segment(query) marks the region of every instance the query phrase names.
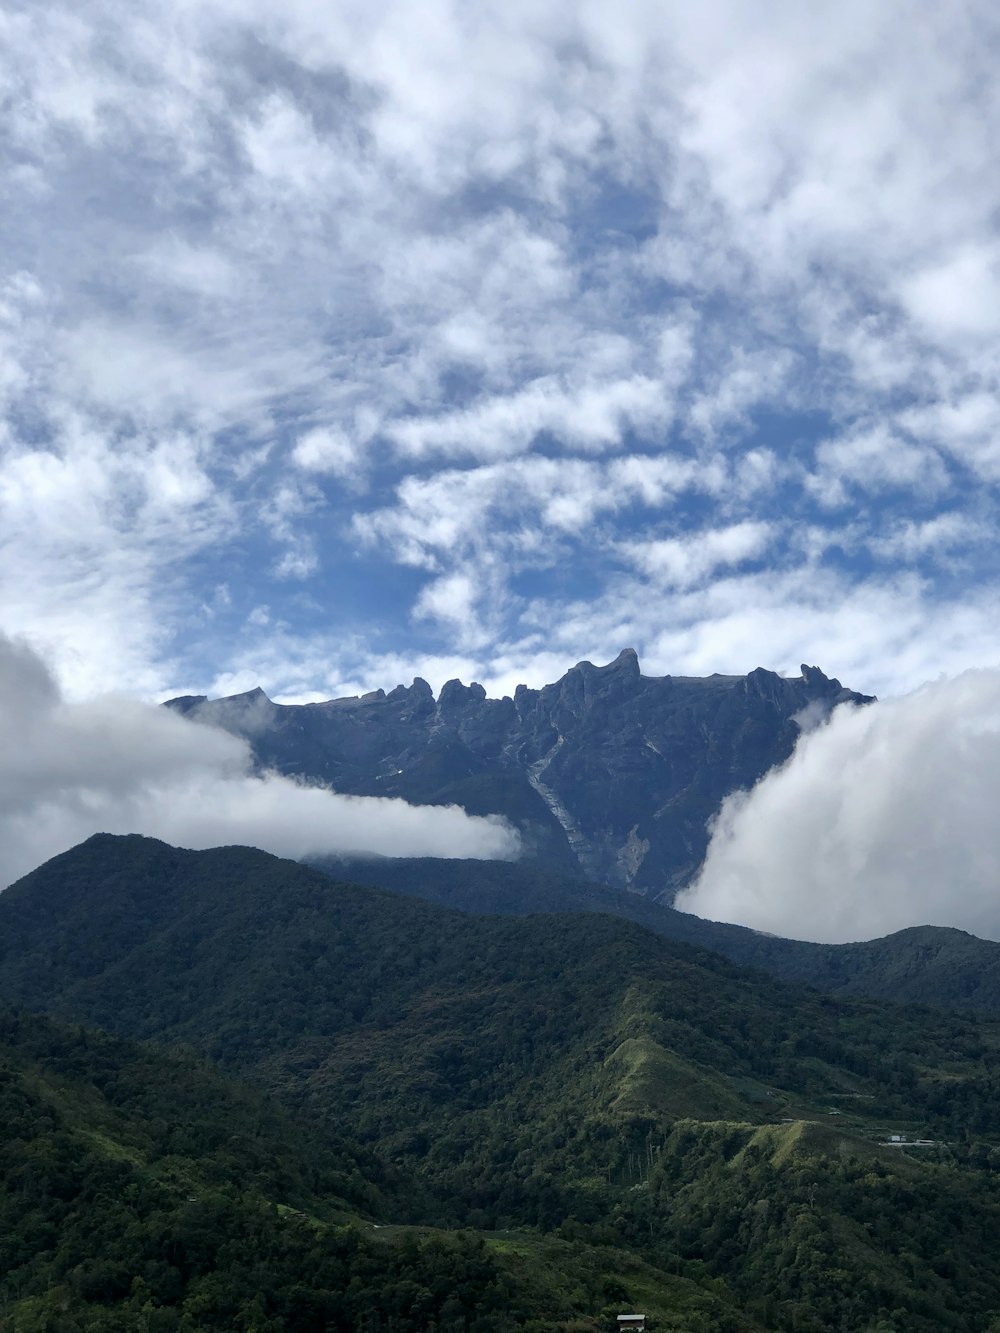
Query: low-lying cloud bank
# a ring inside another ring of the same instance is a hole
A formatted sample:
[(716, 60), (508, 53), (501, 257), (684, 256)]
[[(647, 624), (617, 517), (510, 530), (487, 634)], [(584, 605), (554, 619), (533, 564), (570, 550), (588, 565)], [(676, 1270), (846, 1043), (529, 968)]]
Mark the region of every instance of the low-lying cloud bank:
[(978, 670), (926, 686), (905, 697), (862, 708), (840, 706), (827, 724), (802, 736), (788, 764), (763, 778), (752, 791), (729, 797), (719, 815), (701, 876), (676, 902), (682, 910), (786, 936), (828, 942), (868, 939), (919, 923), (952, 926), (1000, 940), (1000, 670)]
[(290, 858), (333, 852), (442, 857), (508, 858), (518, 854), (518, 835), (500, 819), (472, 817), (457, 807), (416, 807), (397, 799), (343, 796), (274, 774), (253, 776), (248, 745), (236, 737), (186, 720), (169, 711), (112, 695), (82, 703), (65, 702), (44, 662), (29, 646), (0, 637), (0, 887), (96, 832), (141, 833), (191, 848), (244, 843)]

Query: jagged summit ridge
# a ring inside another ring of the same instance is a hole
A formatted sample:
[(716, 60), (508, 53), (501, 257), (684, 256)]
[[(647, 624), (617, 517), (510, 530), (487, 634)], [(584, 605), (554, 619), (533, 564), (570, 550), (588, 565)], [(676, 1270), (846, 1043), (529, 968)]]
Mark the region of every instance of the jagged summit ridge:
[[(610, 662), (601, 667), (584, 658), (566, 673), (595, 673), (604, 677), (617, 673), (629, 679), (653, 681), (670, 681), (687, 684), (698, 682), (733, 682), (744, 679), (799, 679), (827, 694), (845, 698), (861, 697), (844, 688), (837, 679), (827, 677), (819, 667), (801, 664), (799, 678), (785, 677), (761, 667), (750, 672), (747, 677), (715, 673), (707, 677), (674, 676), (652, 677), (642, 675), (637, 650), (627, 646)], [(405, 698), (434, 698), (433, 689), (424, 678), (416, 676), (410, 685), (398, 684), (388, 692), (380, 687), (362, 695), (344, 696), (302, 706), (313, 708), (370, 704)], [(437, 696), (437, 703), (471, 699), (499, 701), (487, 694), (484, 686), (473, 680), (468, 686), (458, 677), (445, 682)], [(260, 702), (273, 703), (260, 685), (252, 689), (211, 702), (250, 705)], [(170, 699), (166, 705), (180, 712), (187, 712), (210, 701), (207, 695), (189, 695)], [(532, 687), (518, 683), (513, 697), (532, 693)]]
[(512, 696), (489, 698), (482, 684), (448, 680), (437, 695), (422, 677), (387, 691), (305, 705), (276, 705), (260, 688), (216, 701), (193, 695), (170, 701), (170, 708), (245, 736), (261, 766), (322, 782), (346, 794), (400, 796), (414, 803), (459, 804), (473, 814), (501, 813), (521, 831), (526, 856), (667, 900), (697, 871), (707, 846), (706, 825), (730, 791), (749, 786), (791, 754), (803, 715), (815, 720), (843, 701), (871, 702), (813, 666), (803, 666), (799, 677), (784, 677), (760, 667), (744, 675), (644, 677), (635, 650), (627, 647), (605, 666), (580, 661), (556, 681), (540, 688), (519, 685)]

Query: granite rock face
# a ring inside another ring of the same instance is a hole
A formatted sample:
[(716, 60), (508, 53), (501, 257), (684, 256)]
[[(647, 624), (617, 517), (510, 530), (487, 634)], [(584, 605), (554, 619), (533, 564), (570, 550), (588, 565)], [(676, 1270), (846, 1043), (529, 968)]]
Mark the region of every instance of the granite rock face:
[(555, 683), (536, 690), (519, 685), (513, 698), (489, 699), (481, 685), (449, 681), (436, 699), (426, 680), (353, 698), (303, 705), (276, 705), (260, 690), (217, 700), (183, 696), (166, 706), (247, 738), (261, 767), (321, 782), (342, 793), (401, 797), (416, 804), (459, 804), (472, 814), (501, 813), (521, 831), (526, 857), (668, 902), (698, 869), (708, 844), (707, 824), (729, 792), (748, 787), (791, 754), (802, 724), (813, 723), (841, 702), (871, 703), (812, 666), (790, 679), (760, 668), (744, 676), (644, 678), (635, 651), (627, 648), (607, 667), (580, 662)]

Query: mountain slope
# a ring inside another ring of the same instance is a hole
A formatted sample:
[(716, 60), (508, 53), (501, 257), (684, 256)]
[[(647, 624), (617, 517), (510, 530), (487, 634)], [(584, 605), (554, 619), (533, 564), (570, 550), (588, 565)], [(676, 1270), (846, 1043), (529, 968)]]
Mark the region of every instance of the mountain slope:
[(635, 652), (627, 649), (605, 668), (584, 661), (539, 691), (519, 685), (513, 698), (488, 699), (480, 685), (448, 681), (436, 702), (427, 682), (319, 704), (278, 706), (259, 690), (225, 699), (179, 698), (167, 704), (180, 713), (246, 737), (261, 766), (323, 782), (344, 793), (402, 797), (414, 803), (460, 804), (472, 814), (503, 814), (521, 831), (527, 854), (545, 864), (584, 872), (592, 878), (669, 900), (701, 863), (707, 846), (707, 824), (729, 792), (749, 786), (791, 754), (803, 713), (822, 714), (842, 702), (871, 702), (805, 665), (800, 678), (788, 679), (759, 668), (746, 676), (642, 677)]
[[(333, 1191), (352, 1187), (345, 1167), (357, 1177), (357, 1161), (338, 1159), (314, 1129), (309, 1135), (259, 1095), (227, 1081), (186, 1054), (138, 1047), (97, 1033), (3, 1010), (0, 1014), (0, 1101), (5, 1129), (0, 1151), (0, 1327), (13, 1333), (86, 1330), (267, 1328), (273, 1331), (355, 1327), (363, 1318), (393, 1316), (393, 1287), (417, 1283), (427, 1289), (426, 1317), (439, 1319), (449, 1308), (468, 1319), (478, 1308), (497, 1312), (484, 1328), (521, 1326), (526, 1300), (503, 1267), (479, 1245), (459, 1238), (446, 1245), (381, 1240), (343, 1222), (345, 1204)], [(399, 1329), (422, 1329), (426, 1322), (398, 1322)], [(542, 1308), (553, 1307), (552, 1293), (541, 1292)]]
[[(825, 990), (846, 994), (865, 994), (898, 1002), (934, 1005), (945, 1008), (1000, 1014), (1000, 944), (953, 928), (922, 926), (908, 928), (875, 940), (835, 946), (784, 942), (796, 948), (780, 949), (775, 941), (763, 936), (746, 959), (789, 979), (804, 980)], [(737, 959), (736, 949), (727, 954)], [(780, 956), (779, 966), (773, 963)]]
[[(373, 1160), (326, 1146), (315, 1125), (297, 1125), (265, 1099), (180, 1052), (141, 1047), (102, 1034), (3, 1009), (0, 1013), (0, 1107), (5, 1128), (0, 1153), (0, 1330), (16, 1332), (267, 1329), (271, 1333), (390, 1328), (400, 1333), (437, 1329), (505, 1333), (528, 1326), (533, 1333), (606, 1328), (609, 1300), (641, 1296), (663, 1329), (679, 1333), (695, 1325), (721, 1333), (754, 1333), (757, 1324), (742, 1314), (722, 1286), (659, 1270), (624, 1250), (529, 1237), (491, 1238), (371, 1224), (353, 1216), (334, 1190), (351, 1192)], [(378, 1216), (391, 1218), (400, 1200), (367, 1184), (363, 1187)]]
[(890, 1152), (876, 1159), (837, 1126), (798, 1123), (763, 1127), (687, 1123), (675, 1126), (650, 1173), (642, 1205), (652, 1216), (669, 1209), (682, 1254), (704, 1256), (710, 1271), (724, 1274), (768, 1328), (789, 1320), (794, 1328), (815, 1331), (992, 1328), (988, 1315), (977, 1318), (972, 1309), (994, 1310), (997, 1227), (1000, 1223), (996, 1176)]
[(336, 878), (365, 883), (471, 913), (521, 915), (543, 912), (604, 912), (636, 922), (666, 938), (713, 951), (739, 964), (759, 968), (778, 978), (800, 982), (834, 994), (866, 996), (896, 1003), (925, 1005), (962, 1012), (1000, 1015), (1000, 944), (952, 928), (925, 926), (908, 928), (877, 940), (831, 945), (784, 939), (734, 925), (704, 920), (627, 892), (529, 864), (429, 858), (329, 858), (317, 859), (314, 864)]
[[(487, 1229), (536, 1227), (578, 1247), (629, 1247), (653, 1268), (635, 1276), (637, 1293), (656, 1271), (699, 1282), (718, 1278), (717, 1306), (677, 1318), (685, 1330), (745, 1327), (727, 1302), (735, 1290), (748, 1316), (770, 1329), (876, 1328), (979, 1333), (1000, 1303), (1000, 1242), (993, 1171), (1000, 1163), (1000, 1084), (996, 1028), (958, 1017), (834, 999), (740, 970), (720, 958), (664, 940), (634, 924), (595, 914), (514, 919), (477, 918), (329, 878), (247, 848), (185, 853), (145, 839), (99, 836), (49, 863), (0, 896), (0, 994), (127, 1031), (188, 1042), (262, 1084), (373, 1159), (388, 1159), (407, 1180), (412, 1209), (425, 1223)], [(544, 1267), (541, 1250), (521, 1234), (488, 1240), (490, 1253), (524, 1263), (524, 1281)], [(601, 1291), (568, 1284), (574, 1295), (559, 1317), (603, 1318)], [(889, 1132), (935, 1140), (911, 1155), (884, 1143)], [(508, 1306), (496, 1328), (516, 1326), (524, 1307)], [(626, 1299), (609, 1275), (604, 1304)]]
[[(658, 937), (636, 925), (596, 914), (528, 918), (474, 918), (419, 901), (331, 880), (317, 872), (246, 848), (186, 853), (144, 838), (98, 836), (42, 867), (0, 896), (0, 993), (9, 1000), (134, 1036), (186, 1041), (294, 1102), (308, 1104), (405, 1161), (412, 1161), (440, 1197), (462, 1191), (480, 1168), (479, 1151), (496, 1152), (495, 1169), (519, 1138), (534, 1142), (548, 1120), (564, 1124), (559, 1160), (588, 1157), (590, 1137), (635, 1115), (755, 1119), (819, 1105), (835, 1094), (864, 1093), (873, 1112), (946, 1122), (953, 1106), (988, 1129), (1000, 1116), (987, 1075), (976, 1063), (995, 1043), (993, 1030), (943, 1015), (883, 1011), (871, 1003), (836, 1003)], [(524, 1217), (520, 1202), (500, 1200), (518, 1174), (509, 1169), (486, 1190), (499, 1223)], [(625, 1134), (601, 1148), (606, 1164), (625, 1148)], [(555, 1192), (576, 1190), (581, 1170), (568, 1170)], [(950, 1069), (960, 1060), (961, 1089)]]

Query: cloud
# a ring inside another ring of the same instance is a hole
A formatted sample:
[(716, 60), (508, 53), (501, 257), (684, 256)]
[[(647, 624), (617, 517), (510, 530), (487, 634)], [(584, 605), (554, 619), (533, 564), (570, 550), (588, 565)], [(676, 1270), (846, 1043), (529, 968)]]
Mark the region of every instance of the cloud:
[(0, 729), (5, 737), (0, 763), (0, 887), (97, 831), (147, 834), (182, 846), (200, 848), (237, 842), (293, 858), (322, 852), (374, 852), (383, 854), (503, 858), (517, 854), (517, 837), (501, 820), (468, 816), (457, 807), (416, 807), (397, 799), (348, 797), (272, 774), (253, 776), (248, 745), (225, 732), (187, 721), (173, 713), (118, 696), (106, 696), (79, 703), (66, 702), (39, 655), (26, 644), (0, 637)]
[(699, 584), (719, 568), (735, 566), (762, 556), (773, 538), (771, 525), (758, 522), (745, 522), (725, 528), (699, 531), (682, 538), (670, 538), (644, 543), (622, 544), (622, 553), (655, 583), (683, 588)]
[(491, 640), (485, 629), (478, 608), (488, 601), (488, 594), (469, 574), (453, 573), (433, 581), (425, 587), (416, 603), (414, 614), (418, 620), (424, 619), (453, 624), (461, 628), (464, 641), (479, 647), (486, 647)]
[(978, 391), (958, 395), (953, 398), (907, 409), (900, 413), (901, 424), (916, 436), (945, 450), (971, 470), (974, 475), (993, 482), (1000, 474), (1000, 405), (995, 394)]
[(308, 472), (328, 472), (340, 477), (350, 477), (358, 472), (360, 464), (360, 451), (357, 443), (343, 430), (318, 427), (307, 432), (300, 437), (292, 452), (292, 461), (301, 469)]
[(625, 455), (606, 462), (583, 459), (530, 458), (506, 460), (469, 469), (448, 469), (427, 477), (407, 477), (397, 488), (392, 505), (354, 517), (353, 529), (363, 544), (391, 549), (398, 561), (436, 571), (446, 562), (464, 563), (477, 553), (503, 557), (509, 568), (520, 569), (525, 561), (542, 563), (552, 558), (566, 539), (583, 536), (592, 541), (595, 520), (633, 506), (666, 511), (685, 493), (722, 497), (729, 488), (742, 490), (747, 483), (730, 477), (725, 459), (708, 457), (699, 461), (665, 452), (657, 456)]
[(943, 333), (953, 336), (988, 336), (997, 332), (1000, 321), (1000, 254), (996, 246), (976, 245), (965, 249), (904, 281), (901, 292), (902, 300), (913, 316), (937, 334)]
[(49, 646), (60, 673), (78, 693), (92, 693), (123, 677), (137, 689), (155, 690), (158, 680), (151, 662), (167, 635), (179, 601), (177, 579), (184, 562), (231, 537), (237, 526), (233, 504), (212, 484), (205, 440), (192, 432), (132, 432), (116, 439), (77, 415), (67, 414), (45, 447), (7, 444), (0, 468), (0, 595), (6, 624)]
[[(988, 485), (999, 475), (1000, 326), (997, 322), (1000, 104), (992, 93), (1000, 26), (988, 2), (748, 6), (735, 0), (688, 6), (531, 3), (334, 5), (221, 0), (214, 5), (58, 1), (12, 5), (0, 28), (8, 93), (0, 180), (0, 595), (7, 627), (45, 645), (62, 684), (78, 698), (110, 686), (155, 695), (270, 672), (275, 693), (309, 693), (408, 656), (549, 672), (548, 638), (529, 617), (592, 634), (638, 621), (657, 640), (676, 603), (650, 600), (649, 580), (621, 578), (622, 547), (759, 524), (806, 536), (848, 513), (852, 531), (813, 546), (807, 572), (831, 597), (826, 643), (843, 643), (841, 605), (886, 604), (915, 568), (924, 582), (911, 634), (927, 644), (997, 587), (996, 570), (973, 528), (997, 524)], [(674, 668), (743, 669), (737, 648), (769, 660), (765, 631), (733, 633), (731, 566), (720, 562), (704, 578), (720, 584), (718, 623), (683, 621)], [(790, 551), (779, 540), (760, 553), (774, 577), (752, 587), (785, 651), (802, 598), (786, 577)], [(912, 682), (890, 625), (853, 657), (862, 684), (902, 662), (893, 689)], [(812, 603), (787, 661), (815, 660), (823, 624)], [(975, 520), (932, 539), (936, 507)], [(568, 647), (570, 658), (613, 656), (621, 642)], [(480, 590), (460, 615), (453, 593), (464, 576)], [(588, 621), (577, 609), (583, 582), (595, 607)], [(273, 610), (267, 627), (249, 620), (261, 605)]]
[(915, 924), (949, 925), (1000, 940), (1000, 847), (995, 794), (1000, 784), (1000, 669), (970, 671), (923, 687), (906, 696), (864, 708), (838, 707), (828, 724), (804, 733), (787, 765), (763, 778), (752, 791), (728, 798), (719, 816), (701, 875), (676, 903), (683, 910), (791, 937), (833, 942), (873, 938)]
[(901, 557), (910, 562), (931, 554), (944, 563), (949, 552), (970, 548), (982, 543), (993, 542), (995, 533), (992, 525), (977, 519), (972, 515), (953, 512), (944, 512), (922, 522), (903, 520), (883, 536), (874, 536), (868, 542), (870, 549), (882, 559), (891, 560)]
[(388, 431), (403, 452), (417, 457), (431, 451), (488, 458), (523, 452), (542, 431), (587, 452), (597, 452), (621, 443), (628, 428), (645, 432), (664, 428), (671, 416), (663, 384), (643, 376), (601, 382), (592, 374), (576, 374), (576, 382), (564, 385), (549, 379), (533, 383), (519, 393), (479, 403), (476, 408), (431, 419), (404, 420)]
[[(592, 656), (607, 660), (624, 645), (636, 646), (648, 674), (700, 675), (741, 673), (757, 665), (797, 673), (796, 652), (803, 643), (815, 646), (815, 660), (852, 687), (882, 697), (915, 688), (941, 670), (957, 675), (969, 661), (987, 661), (997, 656), (996, 624), (999, 600), (991, 588), (976, 589), (960, 599), (940, 602), (918, 574), (893, 575), (856, 582), (835, 567), (821, 567), (790, 548), (779, 566), (751, 572), (722, 573), (705, 586), (672, 589), (626, 573), (599, 596), (585, 595), (563, 602), (559, 621), (553, 620), (551, 605), (543, 596), (521, 608), (522, 640), (509, 639), (502, 652), (476, 668), (474, 677), (493, 690), (495, 663), (519, 660), (529, 667), (532, 650), (555, 655), (565, 665), (584, 644), (596, 645)], [(533, 668), (519, 678), (541, 685)]]
[(926, 445), (916, 445), (896, 435), (884, 423), (853, 435), (821, 443), (816, 450), (816, 467), (805, 484), (824, 507), (838, 507), (851, 504), (854, 492), (873, 494), (892, 488), (904, 488), (920, 495), (936, 495), (946, 491), (948, 484), (947, 472), (937, 452)]

